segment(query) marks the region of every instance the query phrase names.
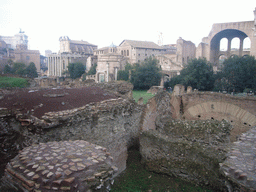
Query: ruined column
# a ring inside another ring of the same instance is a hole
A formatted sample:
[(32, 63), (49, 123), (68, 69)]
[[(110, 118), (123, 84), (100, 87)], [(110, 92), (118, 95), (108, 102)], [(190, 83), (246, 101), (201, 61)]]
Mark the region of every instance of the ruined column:
[(109, 82), (109, 63), (107, 61), (107, 82)]
[(50, 76), (50, 57), (48, 55), (47, 60), (47, 65), (48, 67), (47, 76)]

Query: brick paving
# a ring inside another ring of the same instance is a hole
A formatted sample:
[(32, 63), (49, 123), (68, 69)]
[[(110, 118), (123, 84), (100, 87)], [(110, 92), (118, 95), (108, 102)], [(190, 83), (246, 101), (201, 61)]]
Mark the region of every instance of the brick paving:
[(5, 172), (5, 177), (8, 178), (9, 182), (13, 183), (19, 186), (24, 190), (39, 192), (44, 191), (88, 191), (92, 185), (101, 187), (105, 181), (111, 179), (113, 174), (117, 171), (116, 167), (112, 166), (112, 161), (113, 159), (107, 151), (106, 153), (106, 148), (81, 140), (74, 141), (52, 142), (35, 144), (22, 150), (7, 166)]
[(233, 143), (232, 144), (228, 157), (221, 166), (221, 169), (227, 177), (228, 177), (232, 180), (244, 187), (252, 189), (252, 191), (256, 191), (256, 127), (255, 127), (240, 136), (239, 140)]

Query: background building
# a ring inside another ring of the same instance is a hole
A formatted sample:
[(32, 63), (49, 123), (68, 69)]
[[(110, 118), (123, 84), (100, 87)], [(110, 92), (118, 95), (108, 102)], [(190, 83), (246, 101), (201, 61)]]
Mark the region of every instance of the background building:
[(5, 41), (5, 43), (9, 46), (7, 47), (14, 50), (15, 48), (16, 50), (17, 45), (22, 45), (26, 47), (28, 47), (28, 37), (29, 36), (25, 35), (25, 32), (20, 30), (21, 31), (17, 34), (13, 36), (0, 36), (0, 40)]
[(65, 36), (64, 37), (60, 37), (59, 42), (60, 40), (60, 49), (59, 53), (56, 53), (48, 54), (47, 58), (48, 62), (48, 76), (64, 76), (64, 72), (67, 71), (68, 67), (67, 69), (69, 63), (78, 63), (78, 62), (83, 64), (86, 66), (87, 61), (88, 57), (93, 56), (93, 51), (98, 47), (85, 41), (78, 41), (70, 40), (69, 37)]
[(28, 36), (22, 31), (19, 32), (19, 33), (13, 36), (0, 36), (0, 70), (3, 70), (4, 66), (8, 63), (8, 60), (12, 60), (14, 62), (18, 62), (23, 63), (27, 66), (32, 62), (34, 63), (37, 69), (37, 72), (40, 73), (40, 52), (37, 50), (28, 50)]

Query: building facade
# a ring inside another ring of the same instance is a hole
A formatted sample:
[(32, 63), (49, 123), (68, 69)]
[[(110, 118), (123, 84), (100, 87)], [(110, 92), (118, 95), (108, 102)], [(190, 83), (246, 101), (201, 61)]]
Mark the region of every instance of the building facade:
[(70, 40), (69, 37), (65, 36), (64, 37), (60, 37), (59, 42), (60, 40), (60, 48), (59, 53), (56, 53), (48, 54), (47, 58), (48, 66), (48, 76), (55, 77), (57, 77), (64, 76), (66, 71), (68, 70), (68, 64), (71, 63), (81, 63), (86, 66), (87, 61), (88, 57), (93, 56), (93, 51), (97, 49), (97, 46), (89, 43), (85, 41), (78, 41)]
[(24, 33), (25, 32), (20, 30), (20, 32), (19, 33), (14, 35), (15, 36), (0, 36), (0, 41), (5, 41), (5, 42), (8, 46), (8, 48), (13, 49), (13, 50), (17, 48), (17, 45), (22, 45), (26, 47), (28, 47), (28, 36)]
[(127, 40), (123, 40), (117, 49), (117, 53), (127, 58), (130, 64), (139, 63), (143, 61), (147, 58), (151, 56), (155, 56), (163, 54), (166, 50), (165, 48), (160, 46), (153, 42), (147, 41), (143, 41)]
[(0, 36), (0, 70), (3, 70), (4, 66), (8, 64), (8, 60), (12, 60), (14, 62), (24, 63), (27, 67), (32, 61), (34, 63), (37, 69), (37, 72), (40, 73), (40, 54), (39, 50), (28, 50), (28, 37), (24, 32), (20, 31), (19, 33), (14, 36)]

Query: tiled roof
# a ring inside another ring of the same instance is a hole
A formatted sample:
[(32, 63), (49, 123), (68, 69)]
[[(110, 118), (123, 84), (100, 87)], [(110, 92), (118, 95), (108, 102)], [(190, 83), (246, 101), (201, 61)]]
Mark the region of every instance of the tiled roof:
[(141, 48), (156, 49), (163, 49), (162, 47), (153, 42), (147, 41), (141, 41), (129, 40), (125, 40), (118, 46), (120, 46), (125, 42), (126, 42), (133, 47), (137, 48)]
[(96, 46), (98, 45), (94, 45), (90, 43), (89, 43), (86, 41), (80, 41), (74, 40), (70, 40), (70, 44), (76, 44), (85, 45)]

